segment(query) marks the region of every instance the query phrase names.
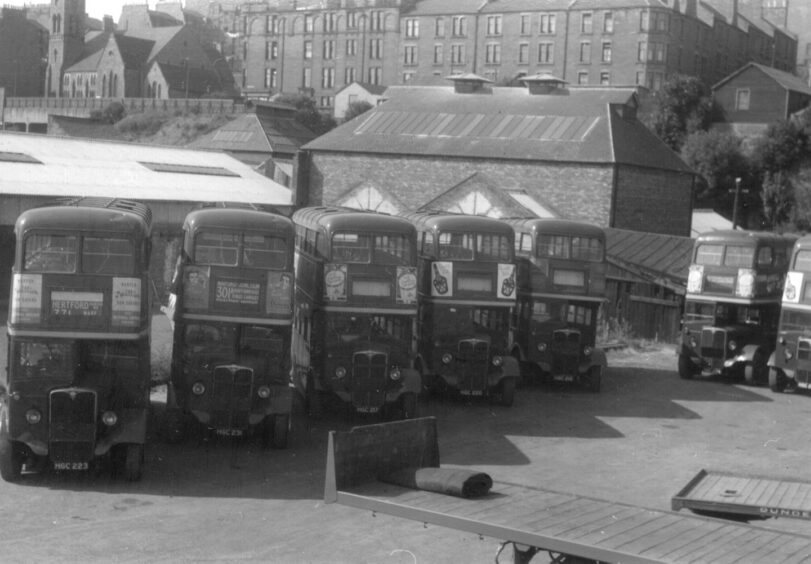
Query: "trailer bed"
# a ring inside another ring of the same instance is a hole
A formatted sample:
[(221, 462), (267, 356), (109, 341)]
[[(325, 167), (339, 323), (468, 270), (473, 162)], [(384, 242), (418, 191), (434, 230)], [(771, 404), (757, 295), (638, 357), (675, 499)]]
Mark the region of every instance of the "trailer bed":
[(784, 517), (798, 519), (811, 520), (811, 483), (801, 481), (707, 470), (701, 470), (671, 501), (672, 509), (677, 510), (685, 508), (701, 513), (727, 515), (737, 518), (755, 518)]
[(348, 432), (330, 432), (325, 489), (325, 501), (485, 536), (533, 550), (521, 556), (520, 562), (528, 562), (536, 549), (604, 562), (643, 563), (776, 563), (811, 562), (811, 537), (722, 520), (641, 507), (495, 480), (489, 495), (473, 499), (402, 487), (374, 479), (404, 465), (439, 467), (435, 424), (428, 419), (358, 427)]

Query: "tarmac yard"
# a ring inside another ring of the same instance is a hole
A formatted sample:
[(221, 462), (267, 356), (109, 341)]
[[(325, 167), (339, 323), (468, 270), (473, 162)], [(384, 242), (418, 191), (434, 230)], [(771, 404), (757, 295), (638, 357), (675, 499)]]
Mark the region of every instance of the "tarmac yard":
[[(160, 389), (153, 395), (152, 429), (142, 481), (132, 483), (112, 479), (106, 474), (28, 474), (17, 484), (0, 483), (0, 497), (5, 516), (0, 548), (2, 562), (210, 562), (493, 563), (501, 541), (322, 502), (327, 434), (330, 429), (347, 429), (353, 424), (334, 412), (314, 421), (298, 416), (288, 450), (262, 450), (258, 440), (196, 439), (173, 446), (161, 436), (163, 412)], [(513, 408), (476, 402), (428, 399), (421, 404), (421, 415), (437, 416), (442, 464), (485, 471), (498, 480), (668, 511), (672, 498), (701, 468), (808, 480), (811, 444), (806, 425), (811, 417), (811, 396), (800, 393), (774, 394), (767, 389), (719, 381), (681, 380), (676, 373), (676, 357), (672, 347), (652, 347), (644, 351), (612, 351), (601, 393), (593, 394), (564, 387), (519, 389)], [(811, 535), (811, 520), (771, 519), (753, 522), (753, 526)], [(165, 342), (159, 320), (152, 346)], [(506, 549), (499, 561), (511, 562), (511, 552)], [(548, 562), (546, 554), (539, 554), (532, 562)], [(6, 347), (2, 342), (0, 356), (5, 361)]]

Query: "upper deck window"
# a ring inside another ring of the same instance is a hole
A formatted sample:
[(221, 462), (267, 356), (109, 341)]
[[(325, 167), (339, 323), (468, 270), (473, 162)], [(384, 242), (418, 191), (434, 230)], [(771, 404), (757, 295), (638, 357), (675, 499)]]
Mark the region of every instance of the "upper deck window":
[(336, 262), (359, 263), (369, 263), (371, 256), (371, 238), (367, 235), (344, 232), (334, 234), (332, 241), (332, 260)]
[(405, 236), (391, 235), (377, 235), (374, 239), (374, 260), (375, 264), (383, 264), (408, 265), (412, 263), (412, 250), (408, 240)]
[(793, 269), (799, 271), (804, 271), (806, 272), (811, 271), (811, 250), (800, 250), (796, 255), (794, 262)]
[(456, 233), (447, 232), (439, 234), (438, 249), (438, 254), (439, 258), (455, 260), (473, 260), (475, 256), (475, 235), (470, 233)]
[(232, 266), (236, 266), (238, 261), (239, 239), (238, 234), (223, 232), (200, 232), (195, 238), (193, 262), (199, 265)]
[(23, 267), (26, 272), (54, 272), (71, 273), (75, 272), (77, 263), (77, 236), (46, 234), (36, 234), (26, 237), (24, 245), (24, 258)]
[(82, 272), (92, 274), (129, 274), (134, 271), (135, 263), (135, 256), (131, 241), (123, 239), (84, 237), (82, 248)]
[(751, 247), (735, 246), (727, 246), (724, 261), (724, 266), (745, 267), (750, 267), (753, 263), (755, 249)]
[(479, 246), (478, 247), (478, 259), (489, 259), (503, 261), (510, 261), (512, 257), (511, 243), (508, 237), (495, 234), (480, 234), (478, 237)]
[(604, 256), (604, 245), (600, 239), (593, 237), (539, 234), (536, 249), (536, 256), (540, 258), (554, 258), (584, 260), (595, 262), (602, 261)]
[[(699, 246), (696, 253), (695, 263), (701, 265), (739, 267), (752, 267), (755, 256), (755, 248), (750, 246), (730, 245), (726, 246), (719, 244), (705, 244)], [(758, 264), (762, 266), (771, 264), (772, 259), (771, 248), (765, 246), (760, 252), (767, 251), (767, 253), (759, 254), (758, 259)]]
[(256, 234), (245, 234), (243, 239), (242, 260), (243, 265), (256, 268), (277, 269), (284, 269), (287, 265), (287, 246), (286, 242), (283, 238)]

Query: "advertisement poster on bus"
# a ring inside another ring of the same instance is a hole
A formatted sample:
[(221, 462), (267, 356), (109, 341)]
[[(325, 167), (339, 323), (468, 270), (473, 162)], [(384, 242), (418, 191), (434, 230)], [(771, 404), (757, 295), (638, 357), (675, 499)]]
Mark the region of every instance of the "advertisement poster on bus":
[(435, 297), (453, 297), (453, 262), (436, 261), (432, 263), (431, 284), (431, 295)]
[(515, 289), (516, 287), (516, 267), (512, 264), (498, 264), (497, 294), (498, 298), (507, 299), (515, 299), (516, 295)]
[(327, 264), (325, 267), (325, 298), (330, 301), (347, 301), (347, 266), (344, 264)]
[(417, 298), (417, 271), (416, 267), (397, 267), (397, 278), (396, 301), (399, 304), (416, 304)]
[(13, 278), (13, 285), (10, 318), (10, 324), (35, 324), (40, 323), (41, 319), (42, 299), (42, 275), (38, 274), (15, 274)]
[(793, 272), (788, 272), (783, 295), (783, 302), (794, 303), (796, 304), (800, 302), (801, 298), (801, 289), (803, 286), (803, 273), (792, 271)]
[(270, 272), (268, 275), (268, 281), (266, 291), (266, 312), (269, 314), (292, 315), (292, 274), (285, 272)]
[(209, 306), (209, 291), (210, 267), (204, 266), (195, 266), (191, 265), (186, 267), (183, 273), (184, 308), (191, 310), (206, 310)]
[(120, 327), (135, 328), (139, 326), (140, 321), (141, 299), (141, 280), (137, 278), (114, 277), (112, 289), (112, 327)]

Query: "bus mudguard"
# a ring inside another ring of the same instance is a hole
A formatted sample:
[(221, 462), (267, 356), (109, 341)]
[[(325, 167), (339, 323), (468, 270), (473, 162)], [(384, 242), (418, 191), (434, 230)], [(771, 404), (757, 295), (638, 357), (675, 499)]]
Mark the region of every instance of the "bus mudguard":
[(94, 455), (99, 456), (106, 454), (113, 445), (124, 443), (138, 443), (143, 444), (147, 426), (147, 415), (144, 410), (132, 409), (125, 409), (120, 412), (118, 421), (111, 431), (104, 436), (99, 438), (94, 450)]

